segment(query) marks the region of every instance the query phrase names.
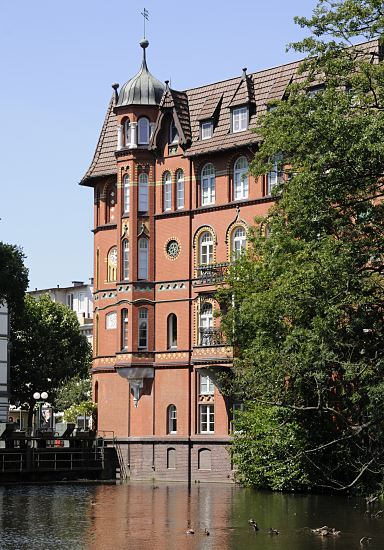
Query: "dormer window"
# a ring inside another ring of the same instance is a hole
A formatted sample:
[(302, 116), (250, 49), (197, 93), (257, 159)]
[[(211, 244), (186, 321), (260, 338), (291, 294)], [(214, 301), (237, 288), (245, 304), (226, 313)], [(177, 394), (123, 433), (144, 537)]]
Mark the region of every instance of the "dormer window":
[(201, 139), (203, 140), (211, 138), (213, 133), (213, 122), (211, 121), (206, 121), (201, 123)]
[(232, 114), (232, 130), (234, 133), (246, 130), (248, 127), (248, 107), (239, 107), (241, 108), (237, 108), (233, 109)]
[(179, 137), (177, 129), (175, 124), (173, 120), (170, 122), (169, 131), (169, 144), (174, 144), (178, 143)]
[(149, 143), (150, 133), (150, 125), (149, 120), (145, 117), (143, 117), (138, 120), (138, 145), (146, 145)]

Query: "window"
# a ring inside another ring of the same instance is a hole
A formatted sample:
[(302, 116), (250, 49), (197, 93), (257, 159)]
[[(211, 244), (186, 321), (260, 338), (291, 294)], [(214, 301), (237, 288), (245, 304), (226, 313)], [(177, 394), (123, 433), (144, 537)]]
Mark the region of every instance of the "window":
[(113, 222), (115, 217), (114, 215), (115, 211), (116, 199), (116, 184), (115, 184), (108, 186), (106, 193), (106, 205), (105, 222), (108, 223)]
[(167, 325), (167, 345), (168, 349), (173, 349), (177, 348), (177, 316), (173, 313), (168, 316)]
[(177, 432), (177, 411), (176, 406), (172, 404), (168, 406), (167, 411), (167, 433), (170, 434), (176, 434)]
[(142, 173), (139, 175), (138, 188), (139, 186), (138, 193), (139, 197), (138, 198), (138, 210), (142, 212), (144, 212), (148, 211), (148, 176), (146, 173)]
[(123, 275), (122, 279), (125, 280), (129, 280), (129, 243), (128, 239), (124, 239), (122, 243), (122, 275)]
[(214, 204), (215, 200), (215, 170), (214, 165), (210, 163), (205, 165), (202, 171), (201, 202), (202, 205)]
[(108, 281), (112, 282), (116, 281), (117, 275), (117, 247), (112, 247), (108, 253), (107, 262), (107, 271)]
[(175, 124), (173, 120), (170, 122), (169, 131), (169, 144), (174, 144), (178, 143), (179, 138), (178, 131)]
[(213, 125), (212, 121), (201, 122), (201, 139), (203, 140), (211, 138), (213, 133)]
[(172, 204), (172, 181), (171, 174), (170, 172), (166, 172), (163, 177), (163, 210), (166, 211), (171, 210)]
[(145, 308), (140, 308), (139, 310), (138, 343), (138, 349), (147, 349), (148, 345), (148, 310)]
[(232, 114), (232, 130), (235, 134), (235, 132), (239, 132), (247, 129), (248, 127), (248, 108), (246, 107), (241, 107), (239, 108), (233, 109)]
[(214, 405), (199, 405), (200, 419), (200, 433), (214, 433)]
[(79, 293), (78, 296), (78, 312), (85, 312), (85, 294), (83, 293)]
[(149, 120), (145, 117), (138, 119), (138, 144), (140, 145), (144, 145), (149, 143), (150, 133), (150, 125)]
[(213, 307), (211, 303), (205, 303), (202, 307), (200, 312), (199, 325), (199, 337), (200, 335), (199, 344), (201, 346), (210, 346), (214, 340), (213, 315)]
[(181, 209), (184, 208), (184, 174), (182, 170), (178, 170), (176, 173), (177, 198), (177, 209)]
[(239, 200), (248, 198), (248, 160), (244, 157), (240, 157), (236, 162), (234, 168), (234, 199)]
[(126, 309), (122, 309), (121, 314), (121, 349), (125, 351), (128, 347), (128, 310)]
[(176, 449), (174, 448), (168, 448), (167, 451), (167, 469), (176, 469)]
[(212, 234), (208, 231), (204, 231), (200, 237), (199, 242), (199, 261), (200, 265), (207, 265), (213, 263), (213, 249), (214, 243)]
[(200, 449), (198, 452), (198, 469), (201, 470), (211, 470), (211, 454), (212, 454), (210, 449)]
[(108, 313), (105, 318), (106, 328), (108, 330), (117, 328), (117, 316), (116, 312), (110, 312), (112, 313)]
[(141, 237), (138, 242), (138, 279), (148, 279), (148, 241), (145, 237)]
[(200, 375), (200, 394), (203, 395), (213, 395), (214, 393), (214, 384), (211, 378), (207, 375)]
[(130, 195), (129, 176), (127, 175), (124, 176), (123, 185), (123, 209), (125, 214), (129, 213), (130, 209)]
[(67, 305), (72, 311), (73, 309), (73, 303), (74, 297), (73, 293), (71, 293), (67, 295)]
[(124, 124), (125, 130), (125, 144), (127, 148), (130, 145), (131, 141), (131, 128), (130, 121), (131, 120), (127, 119)]
[(233, 260), (237, 260), (246, 249), (246, 231), (244, 227), (237, 227), (232, 234), (232, 256)]
[(267, 174), (267, 195), (271, 195), (274, 187), (279, 184), (283, 182), (283, 172), (281, 169), (282, 159), (282, 155), (279, 154), (274, 156), (271, 160), (272, 160), (273, 166), (272, 170)]

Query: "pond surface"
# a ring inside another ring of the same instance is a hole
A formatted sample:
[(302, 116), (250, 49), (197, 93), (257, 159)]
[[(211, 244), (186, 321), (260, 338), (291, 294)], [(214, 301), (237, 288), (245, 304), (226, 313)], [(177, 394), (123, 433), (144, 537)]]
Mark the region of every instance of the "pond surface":
[[(364, 548), (384, 550), (384, 518), (369, 518), (365, 513), (365, 504), (363, 500), (324, 496), (290, 495), (256, 492), (231, 485), (217, 484), (200, 484), (192, 486), (190, 493), (186, 484), (164, 484), (131, 483), (123, 485), (13, 485), (0, 487), (0, 550), (54, 550), (58, 549), (73, 550), (143, 549), (148, 550), (196, 549), (243, 550), (253, 549), (266, 550), (361, 550), (360, 539), (365, 536), (372, 537), (372, 543)], [(327, 525), (341, 531), (340, 537), (321, 537), (310, 532), (309, 528), (316, 528)], [(248, 524), (248, 518), (255, 518), (261, 530), (256, 533)], [(279, 534), (271, 536), (267, 531), (271, 527), (278, 529)], [(194, 529), (195, 534), (185, 534), (189, 526)], [(203, 534), (206, 528), (210, 535)]]

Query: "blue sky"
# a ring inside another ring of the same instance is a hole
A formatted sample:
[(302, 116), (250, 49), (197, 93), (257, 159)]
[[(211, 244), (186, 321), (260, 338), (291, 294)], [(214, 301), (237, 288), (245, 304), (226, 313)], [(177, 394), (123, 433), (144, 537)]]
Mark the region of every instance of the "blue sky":
[(234, 2), (219, 0), (196, 0), (191, 2), (167, 3), (151, 0), (116, 0), (112, 2), (105, 0), (22, 0), (14, 1), (0, 0), (0, 48), (1, 54), (0, 119), (1, 123), (0, 142), (0, 241), (21, 245), (26, 256), (31, 288), (70, 285), (72, 280), (87, 280), (92, 274), (92, 243), (93, 205), (92, 190), (78, 185), (92, 158), (114, 82), (122, 84), (136, 73), (142, 59), (138, 44), (143, 33), (141, 12), (145, 4), (151, 16), (146, 30), (149, 41), (148, 64), (152, 73), (161, 80), (171, 79), (172, 87), (181, 90), (237, 76), (245, 66), (251, 72), (281, 64), (299, 57), (293, 52), (286, 53), (286, 44), (303, 36), (305, 32), (293, 23), (293, 15), (310, 15), (316, 0), (238, 0)]

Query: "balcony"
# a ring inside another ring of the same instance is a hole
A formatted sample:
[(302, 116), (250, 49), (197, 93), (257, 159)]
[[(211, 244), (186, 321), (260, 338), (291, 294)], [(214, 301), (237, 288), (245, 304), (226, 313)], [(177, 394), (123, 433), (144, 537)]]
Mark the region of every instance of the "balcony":
[(219, 346), (224, 344), (223, 336), (221, 330), (217, 328), (199, 328), (199, 345), (204, 347)]
[(226, 274), (229, 266), (229, 262), (222, 263), (214, 264), (199, 265), (196, 270), (196, 275), (194, 283), (195, 286), (200, 285), (214, 285), (218, 283), (223, 281)]

